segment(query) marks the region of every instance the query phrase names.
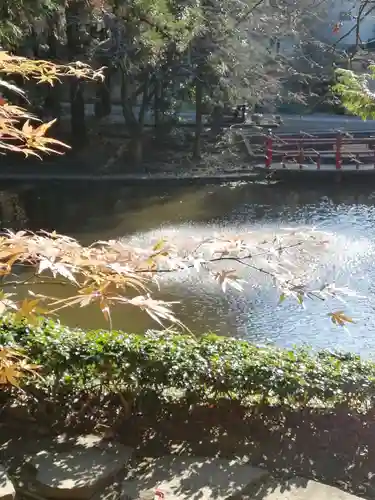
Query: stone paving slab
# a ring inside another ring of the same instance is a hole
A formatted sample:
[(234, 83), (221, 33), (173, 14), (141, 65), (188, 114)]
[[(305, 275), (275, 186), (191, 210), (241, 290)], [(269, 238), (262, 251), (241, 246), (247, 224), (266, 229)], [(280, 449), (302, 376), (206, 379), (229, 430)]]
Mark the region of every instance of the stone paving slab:
[(87, 500), (110, 483), (119, 472), (124, 469), (132, 454), (132, 449), (117, 443), (104, 442), (100, 437), (91, 435), (81, 436), (69, 450), (65, 451), (42, 450), (29, 462), (36, 470), (35, 484), (36, 492), (42, 496), (54, 499), (78, 499)]
[(130, 471), (123, 484), (122, 493), (122, 500), (136, 499), (153, 500), (156, 490), (160, 491), (166, 500), (201, 500), (208, 499), (223, 500), (241, 492), (253, 482), (267, 476), (268, 472), (262, 469), (253, 467), (240, 460), (229, 460), (214, 458), (195, 458), (179, 456), (166, 456), (158, 458), (144, 458)]
[(267, 479), (249, 494), (242, 496), (242, 500), (361, 500), (361, 498), (341, 490), (315, 481), (309, 480), (300, 477), (296, 477), (288, 480), (279, 480), (271, 478)]

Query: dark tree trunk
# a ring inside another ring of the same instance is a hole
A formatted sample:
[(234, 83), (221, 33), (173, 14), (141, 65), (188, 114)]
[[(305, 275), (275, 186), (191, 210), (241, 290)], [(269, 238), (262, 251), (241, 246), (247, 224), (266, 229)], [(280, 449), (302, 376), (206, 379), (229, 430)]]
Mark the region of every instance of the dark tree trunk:
[(136, 126), (133, 130), (131, 142), (130, 147), (131, 156), (132, 160), (136, 165), (140, 165), (142, 163), (143, 159), (143, 135), (142, 130), (137, 128)]
[(154, 126), (157, 131), (160, 125), (161, 95), (162, 82), (158, 79), (156, 79), (155, 84), (154, 106)]
[[(139, 165), (143, 159), (143, 140), (144, 126), (146, 114), (150, 101), (154, 94), (150, 92), (150, 74), (145, 75), (144, 82), (137, 92), (129, 92), (128, 78), (124, 71), (121, 74), (121, 98), (123, 115), (131, 138), (130, 150), (132, 161)], [(134, 107), (137, 101), (136, 97), (141, 94), (142, 92), (142, 101), (138, 116), (134, 112)]]
[(195, 136), (193, 154), (194, 159), (200, 159), (201, 157), (202, 137), (203, 125), (203, 82), (199, 74), (195, 81), (196, 105), (196, 119)]
[(70, 83), (70, 100), (71, 122), (71, 132), (72, 136), (71, 140), (73, 148), (78, 148), (82, 146), (86, 143), (87, 137), (87, 132), (85, 118), (85, 106), (83, 88), (82, 82), (77, 79), (73, 79)]
[(111, 114), (111, 78), (110, 71), (108, 68), (105, 72), (105, 77), (103, 82), (98, 82), (97, 86), (95, 109), (95, 116), (98, 118), (102, 118)]
[[(45, 110), (51, 117), (59, 119), (61, 116), (61, 87), (58, 82), (54, 82), (54, 85), (47, 85), (47, 95), (45, 99)], [(58, 39), (55, 31), (56, 27), (56, 19), (50, 19), (48, 29), (49, 29), (48, 34), (47, 42), (49, 47), (48, 56), (50, 60), (54, 61), (58, 59)]]
[[(71, 141), (74, 148), (82, 147), (86, 142), (87, 138), (87, 134), (85, 118), (85, 109), (83, 83), (79, 79), (71, 78), (70, 83), (70, 101), (71, 123)], [(70, 2), (66, 8), (66, 20), (67, 26), (66, 30), (67, 36), (67, 43), (70, 60), (76, 60), (79, 56), (82, 50), (82, 44), (80, 39), (79, 26), (80, 12), (81, 6), (79, 1), (74, 2)]]
[(213, 110), (211, 118), (212, 120), (211, 127), (211, 131), (213, 136), (216, 137), (221, 134), (223, 125), (223, 107), (219, 105), (216, 105)]
[(150, 89), (150, 76), (146, 74), (144, 83), (142, 101), (140, 109), (137, 124), (133, 125), (132, 136), (132, 142), (131, 146), (132, 158), (134, 162), (138, 165), (142, 163), (143, 159), (143, 138), (145, 118), (146, 113), (150, 100), (149, 87)]

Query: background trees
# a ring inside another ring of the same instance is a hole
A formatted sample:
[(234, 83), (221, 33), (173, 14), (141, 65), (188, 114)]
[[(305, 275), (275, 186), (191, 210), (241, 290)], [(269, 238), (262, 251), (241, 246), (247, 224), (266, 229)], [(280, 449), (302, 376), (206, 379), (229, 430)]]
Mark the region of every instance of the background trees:
[[(347, 64), (348, 58), (352, 61), (362, 42), (360, 26), (371, 13), (371, 5), (362, 0), (353, 26), (348, 30), (333, 17), (330, 23), (331, 3), (327, 0), (305, 0), (298, 2), (283, 0), (204, 0), (166, 1), (130, 0), (72, 0), (62, 3), (58, 0), (20, 0), (4, 3), (0, 26), (0, 44), (14, 53), (63, 63), (80, 59), (95, 67), (106, 66), (103, 81), (94, 84), (72, 79), (63, 86), (33, 85), (30, 97), (41, 115), (60, 118), (65, 102), (70, 102), (70, 143), (76, 148), (83, 146), (93, 125), (110, 114), (114, 104), (120, 106), (129, 143), (125, 145), (135, 162), (141, 162), (146, 124), (148, 136), (164, 134), (180, 121), (179, 111), (186, 109), (190, 118), (196, 118), (195, 140), (192, 145), (194, 156), (200, 158), (204, 115), (211, 114), (219, 126), (225, 108), (245, 102), (254, 110), (274, 111), (278, 105), (296, 103), (313, 106), (325, 99), (320, 87), (332, 77), (334, 64)], [(340, 48), (340, 40), (350, 35), (356, 33), (356, 49), (349, 54)], [(332, 37), (323, 36), (322, 25), (328, 25)], [(88, 112), (89, 105), (93, 105), (94, 113)], [(25, 85), (17, 76), (15, 83)]]

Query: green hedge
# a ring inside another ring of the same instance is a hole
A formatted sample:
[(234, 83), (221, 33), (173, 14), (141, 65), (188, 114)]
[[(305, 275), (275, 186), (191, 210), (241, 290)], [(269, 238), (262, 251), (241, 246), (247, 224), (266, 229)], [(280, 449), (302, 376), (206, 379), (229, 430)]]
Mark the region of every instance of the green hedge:
[(360, 359), (357, 355), (333, 353), (322, 351), (315, 353), (307, 349), (286, 350), (273, 347), (258, 347), (245, 341), (208, 335), (198, 339), (187, 336), (163, 334), (132, 335), (117, 331), (87, 331), (72, 329), (50, 321), (46, 321), (35, 327), (5, 319), (0, 326), (0, 344), (10, 346), (21, 345), (32, 361), (41, 365), (43, 380), (35, 379), (26, 381), (47, 395), (110, 392), (120, 391), (136, 398), (151, 394), (159, 398), (178, 398), (190, 401), (217, 400), (224, 397), (238, 400), (244, 404), (262, 403), (327, 407), (345, 403), (354, 406), (372, 403), (375, 393), (375, 363)]

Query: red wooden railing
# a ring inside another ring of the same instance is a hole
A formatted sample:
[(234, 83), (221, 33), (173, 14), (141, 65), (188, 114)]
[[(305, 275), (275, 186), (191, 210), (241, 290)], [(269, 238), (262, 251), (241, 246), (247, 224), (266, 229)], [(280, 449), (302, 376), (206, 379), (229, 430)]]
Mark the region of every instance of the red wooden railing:
[[(353, 137), (339, 133), (334, 136), (328, 137), (318, 137), (308, 136), (304, 137), (290, 136), (276, 136), (270, 133), (266, 136), (265, 143), (265, 151), (264, 155), (266, 168), (271, 169), (275, 163), (281, 164), (282, 168), (287, 168), (288, 163), (298, 164), (300, 169), (303, 169), (306, 159), (312, 160), (315, 165), (317, 170), (320, 170), (324, 161), (334, 161), (335, 169), (342, 170), (345, 165), (354, 163), (357, 170), (363, 165), (367, 165), (371, 164), (375, 170), (375, 137)], [(355, 151), (355, 149), (359, 147), (360, 151)]]

